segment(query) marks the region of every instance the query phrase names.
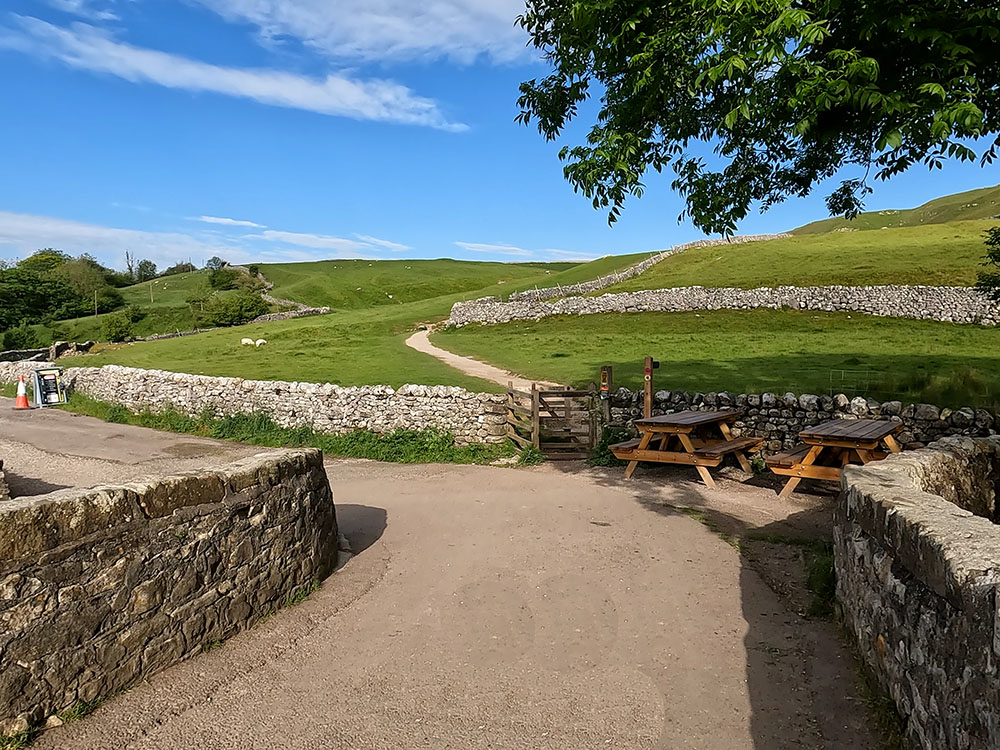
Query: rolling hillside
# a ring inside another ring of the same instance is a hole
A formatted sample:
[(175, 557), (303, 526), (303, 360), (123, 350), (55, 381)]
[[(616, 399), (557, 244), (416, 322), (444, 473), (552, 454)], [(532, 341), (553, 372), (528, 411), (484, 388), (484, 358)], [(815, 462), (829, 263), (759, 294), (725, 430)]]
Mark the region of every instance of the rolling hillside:
[(896, 284), (969, 286), (974, 283), (984, 254), (983, 231), (999, 222), (978, 220), (868, 231), (809, 234), (757, 243), (690, 249), (662, 261), (641, 275), (606, 289), (602, 293), (689, 286), (754, 288), (763, 286), (866, 285)]
[(853, 220), (836, 217), (815, 221), (793, 230), (792, 234), (814, 234), (845, 230), (871, 230), (898, 227), (910, 227), (982, 219), (993, 219), (1000, 216), (1000, 185), (966, 191), (932, 200), (916, 208), (908, 209), (865, 212)]

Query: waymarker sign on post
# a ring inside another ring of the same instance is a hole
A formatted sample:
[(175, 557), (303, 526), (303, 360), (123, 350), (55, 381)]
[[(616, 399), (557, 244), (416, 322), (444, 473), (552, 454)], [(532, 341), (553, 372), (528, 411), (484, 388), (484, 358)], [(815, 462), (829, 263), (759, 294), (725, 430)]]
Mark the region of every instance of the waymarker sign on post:
[(40, 408), (57, 404), (66, 403), (67, 399), (61, 378), (62, 368), (55, 367), (34, 370), (34, 393), (36, 405)]

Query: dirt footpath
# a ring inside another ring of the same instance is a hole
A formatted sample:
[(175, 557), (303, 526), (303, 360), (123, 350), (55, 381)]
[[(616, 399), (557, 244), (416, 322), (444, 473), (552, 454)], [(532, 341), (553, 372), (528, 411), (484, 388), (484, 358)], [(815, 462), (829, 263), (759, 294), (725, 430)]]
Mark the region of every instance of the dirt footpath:
[[(781, 505), (768, 490), (721, 481), (719, 491), (706, 491), (682, 474), (621, 482), (620, 471), (590, 472), (549, 465), (531, 469), (390, 465), (359, 461), (328, 461), (342, 528), (356, 555), (306, 601), (108, 701), (92, 715), (41, 735), (36, 748), (293, 748), (322, 749), (475, 748), (875, 748), (857, 692), (853, 662), (841, 648), (832, 625), (800, 619), (746, 564), (733, 546), (676, 507), (744, 509), (726, 516), (741, 528), (792, 528), (806, 533), (829, 510), (821, 499)], [(65, 456), (65, 430), (80, 424), (95, 441), (122, 432), (132, 455), (145, 443), (150, 461), (175, 460), (134, 429), (63, 415), (44, 415), (53, 421), (35, 435), (36, 451), (51, 440)], [(206, 463), (247, 448), (198, 440)], [(112, 472), (122, 468), (104, 457), (75, 457), (105, 463)], [(164, 436), (190, 445), (190, 437)]]

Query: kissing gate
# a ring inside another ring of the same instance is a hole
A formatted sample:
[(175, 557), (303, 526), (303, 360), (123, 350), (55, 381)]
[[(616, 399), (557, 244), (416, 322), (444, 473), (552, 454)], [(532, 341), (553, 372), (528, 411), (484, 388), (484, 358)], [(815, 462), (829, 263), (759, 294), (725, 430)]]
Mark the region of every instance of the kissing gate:
[(567, 460), (588, 458), (595, 444), (595, 392), (593, 388), (586, 390), (556, 389), (539, 389), (537, 384), (533, 384), (530, 392), (516, 390), (510, 383), (507, 390), (507, 435), (522, 448), (534, 447), (539, 450), (550, 460)]

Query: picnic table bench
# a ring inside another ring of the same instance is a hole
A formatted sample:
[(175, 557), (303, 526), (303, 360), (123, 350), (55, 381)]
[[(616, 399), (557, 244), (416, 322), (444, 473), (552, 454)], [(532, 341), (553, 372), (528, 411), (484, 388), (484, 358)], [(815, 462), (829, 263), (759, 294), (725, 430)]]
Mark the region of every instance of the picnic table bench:
[(883, 420), (858, 420), (839, 419), (829, 421), (815, 427), (804, 429), (798, 434), (803, 443), (788, 451), (768, 457), (765, 461), (774, 474), (790, 477), (779, 495), (784, 497), (792, 493), (803, 478), (833, 481), (840, 481), (843, 466), (853, 463), (864, 464), (883, 459), (891, 453), (897, 453), (902, 450), (894, 436), (903, 429), (902, 423)]
[(617, 458), (629, 461), (625, 474), (626, 479), (631, 478), (639, 462), (644, 461), (690, 465), (694, 466), (707, 486), (714, 488), (715, 484), (709, 470), (720, 465), (727, 455), (734, 455), (743, 470), (749, 473), (751, 468), (747, 455), (759, 449), (764, 439), (756, 438), (734, 438), (729, 425), (742, 415), (742, 410), (728, 409), (717, 411), (697, 411), (691, 410), (636, 420), (634, 423), (640, 434), (639, 438), (611, 445), (610, 449)]

